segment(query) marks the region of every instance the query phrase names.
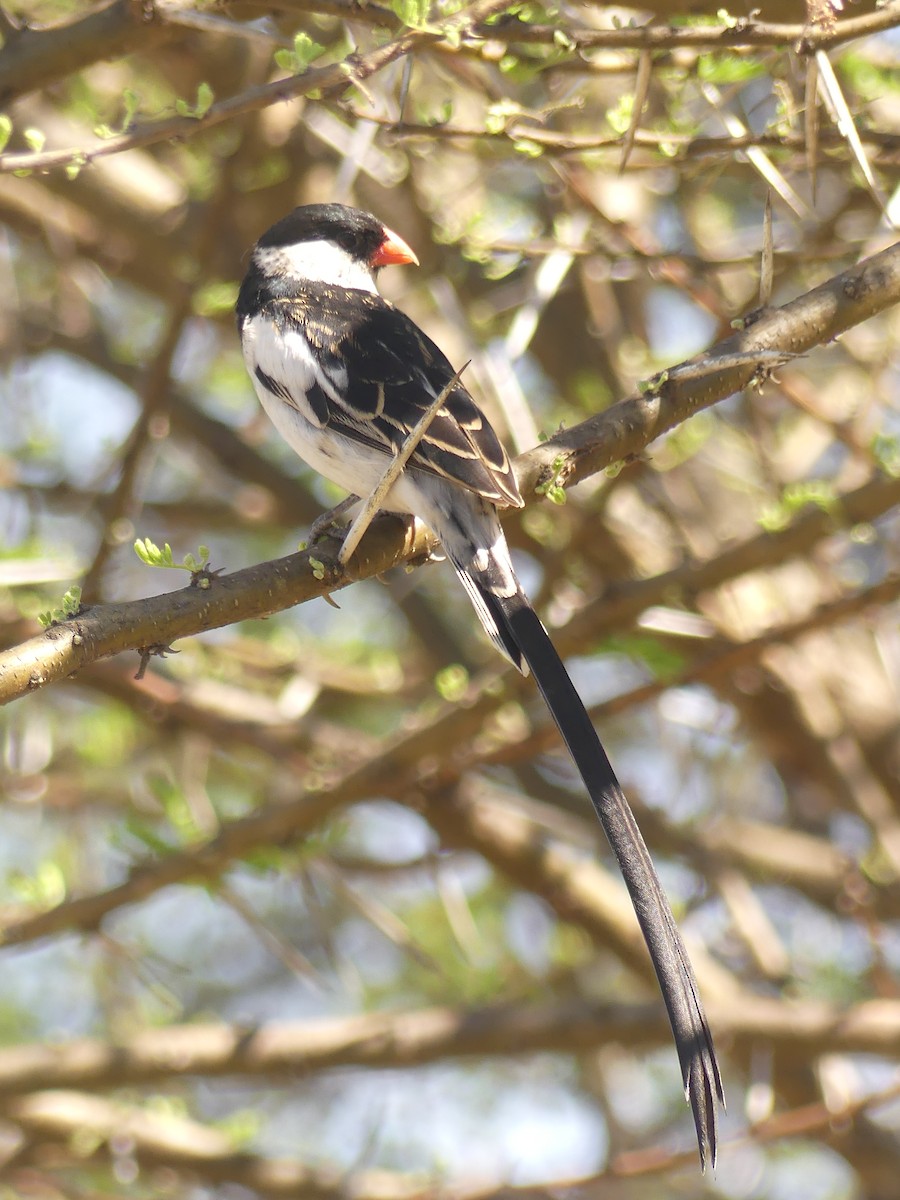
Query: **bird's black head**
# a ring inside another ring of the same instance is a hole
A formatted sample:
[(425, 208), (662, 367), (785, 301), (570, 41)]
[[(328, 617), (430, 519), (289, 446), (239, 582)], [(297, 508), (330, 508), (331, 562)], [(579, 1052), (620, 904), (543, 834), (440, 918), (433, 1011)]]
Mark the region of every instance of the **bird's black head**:
[(279, 221), (263, 234), (254, 248), (250, 264), (239, 294), (237, 308), (239, 324), (274, 298), (295, 298), (310, 287), (353, 290), (377, 292), (376, 278), (381, 266), (418, 262), (416, 256), (403, 240), (372, 214), (348, 206), (332, 203), (301, 206)]
[(324, 203), (297, 207), (263, 234), (257, 244), (260, 249), (271, 249), (296, 245), (307, 242), (324, 241), (337, 246), (355, 260), (362, 263), (372, 263), (384, 243), (387, 232), (383, 223), (370, 213), (337, 203)]

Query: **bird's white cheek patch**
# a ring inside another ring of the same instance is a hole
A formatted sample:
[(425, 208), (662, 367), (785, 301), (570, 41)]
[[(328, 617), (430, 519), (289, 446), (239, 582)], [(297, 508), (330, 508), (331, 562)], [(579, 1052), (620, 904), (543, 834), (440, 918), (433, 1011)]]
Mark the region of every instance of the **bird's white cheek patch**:
[(371, 268), (365, 263), (357, 260), (333, 243), (325, 240), (316, 240), (278, 247), (267, 248), (257, 251), (257, 260), (263, 268), (275, 274), (282, 274), (308, 282), (318, 282), (376, 293), (377, 289)]

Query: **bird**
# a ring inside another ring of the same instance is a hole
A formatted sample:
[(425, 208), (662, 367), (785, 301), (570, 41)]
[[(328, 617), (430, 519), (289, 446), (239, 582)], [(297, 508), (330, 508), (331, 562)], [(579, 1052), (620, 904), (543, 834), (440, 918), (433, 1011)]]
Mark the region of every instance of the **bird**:
[(439, 347), (410, 317), (379, 294), (379, 272), (388, 265), (419, 264), (416, 255), (402, 238), (371, 213), (336, 202), (300, 205), (264, 232), (253, 247), (235, 308), (244, 361), (259, 401), (283, 439), (314, 470), (356, 497), (370, 496), (416, 425), (444, 393), (444, 397), (383, 502), (384, 510), (418, 517), (437, 536), (491, 642), (520, 672), (531, 672), (578, 770), (626, 883), (662, 992), (696, 1129), (701, 1169), (716, 1161), (719, 1105), (725, 1102), (720, 1070), (694, 972), (661, 883), (630, 806), (581, 699), (546, 630), (518, 580), (498, 513), (524, 506), (513, 467), (500, 438)]

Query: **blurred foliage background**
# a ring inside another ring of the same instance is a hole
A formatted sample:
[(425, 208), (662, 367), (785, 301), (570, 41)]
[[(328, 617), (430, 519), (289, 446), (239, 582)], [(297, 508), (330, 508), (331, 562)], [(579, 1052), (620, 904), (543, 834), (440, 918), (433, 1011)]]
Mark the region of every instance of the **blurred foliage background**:
[[(661, 1003), (605, 845), (531, 687), (497, 663), (446, 565), (394, 573), (270, 617), (178, 642), (167, 657), (122, 654), (7, 705), (1, 719), (0, 1194), (11, 1197), (477, 1197), (537, 1195), (894, 1198), (900, 1176), (900, 763), (897, 506), (900, 495), (900, 310), (883, 313), (686, 423), (638, 457), (507, 520), (525, 584), (565, 653), (641, 820), (693, 955), (723, 1062), (729, 1105), (718, 1171), (701, 1178)], [(0, 55), (0, 341), (4, 364), (0, 434), (0, 647), (13, 649), (82, 600), (96, 606), (180, 589), (188, 577), (139, 561), (135, 538), (171, 544), (176, 562), (203, 545), (225, 573), (291, 552), (337, 493), (302, 467), (264, 421), (244, 373), (231, 311), (250, 244), (294, 204), (335, 198), (374, 210), (418, 251), (422, 269), (386, 272), (382, 286), (448, 352), (516, 452), (609, 407), (655, 373), (704, 349), (759, 304), (766, 199), (772, 197), (772, 304), (784, 303), (891, 243), (900, 156), (899, 5), (855, 4), (805, 31), (803, 4), (763, 5), (756, 18), (683, 5), (349, 3), (345, 0), (119, 0), (100, 8), (70, 0), (5, 4)]]

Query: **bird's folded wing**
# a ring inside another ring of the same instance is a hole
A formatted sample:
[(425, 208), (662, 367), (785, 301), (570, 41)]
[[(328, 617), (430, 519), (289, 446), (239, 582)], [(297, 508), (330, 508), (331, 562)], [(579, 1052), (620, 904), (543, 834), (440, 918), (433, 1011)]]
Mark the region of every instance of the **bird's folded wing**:
[[(430, 404), (453, 377), (454, 370), (439, 348), (422, 333), (411, 319), (377, 295), (344, 289), (337, 291), (319, 283), (312, 295), (272, 301), (270, 315), (276, 322), (283, 337), (304, 336), (316, 367), (316, 380), (304, 397), (319, 424), (387, 456), (397, 451)], [(489, 422), (462, 384), (453, 388), (427, 428), (408, 465), (448, 479), (503, 507), (523, 505), (506, 451)], [(281, 396), (290, 391), (290, 380), (276, 378), (272, 382)]]

